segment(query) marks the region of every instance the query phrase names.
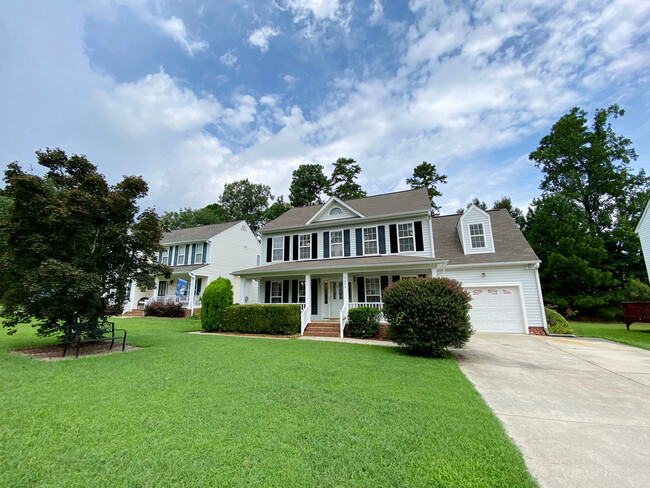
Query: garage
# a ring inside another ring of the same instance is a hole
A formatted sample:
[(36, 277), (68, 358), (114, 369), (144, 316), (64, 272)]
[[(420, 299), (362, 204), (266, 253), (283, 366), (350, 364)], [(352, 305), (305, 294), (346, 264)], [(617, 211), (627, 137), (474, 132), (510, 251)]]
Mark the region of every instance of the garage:
[(505, 287), (491, 286), (489, 287), (477, 287), (467, 288), (471, 296), (470, 322), (474, 330), (482, 332), (492, 332), (525, 333), (523, 318), (523, 314), (518, 287)]

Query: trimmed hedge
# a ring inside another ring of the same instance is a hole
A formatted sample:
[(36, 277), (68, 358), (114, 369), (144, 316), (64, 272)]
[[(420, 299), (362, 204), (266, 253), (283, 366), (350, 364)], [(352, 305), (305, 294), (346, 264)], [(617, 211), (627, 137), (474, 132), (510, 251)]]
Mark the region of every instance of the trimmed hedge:
[(554, 334), (574, 334), (573, 329), (569, 325), (566, 319), (560, 314), (556, 311), (548, 308), (545, 308), (547, 323), (549, 331)]
[(222, 311), (220, 329), (214, 329), (222, 332), (234, 332), (260, 334), (285, 335), (291, 335), (300, 333), (300, 306), (296, 304), (266, 304), (262, 305), (233, 305)]
[(369, 307), (360, 307), (349, 310), (348, 315), (348, 332), (351, 337), (366, 339), (375, 336), (379, 330), (379, 324), (380, 312), (377, 308)]
[(184, 317), (184, 310), (182, 304), (170, 299), (162, 301), (152, 301), (148, 302), (144, 309), (144, 316), (158, 317), (179, 318)]
[(207, 286), (203, 294), (201, 301), (202, 305), (201, 310), (201, 317), (202, 328), (207, 331), (213, 331), (220, 330), (223, 310), (233, 305), (233, 288), (229, 279), (219, 277)]
[(397, 281), (391, 284), (383, 292), (384, 307), (383, 312), (390, 325), (388, 329), (389, 336), (392, 340), (405, 347), (412, 353), (424, 356), (442, 357), (446, 354), (445, 350), (450, 347), (462, 347), (469, 339), (473, 331), (469, 322), (470, 294), (462, 288), (458, 281), (446, 278), (418, 278)]

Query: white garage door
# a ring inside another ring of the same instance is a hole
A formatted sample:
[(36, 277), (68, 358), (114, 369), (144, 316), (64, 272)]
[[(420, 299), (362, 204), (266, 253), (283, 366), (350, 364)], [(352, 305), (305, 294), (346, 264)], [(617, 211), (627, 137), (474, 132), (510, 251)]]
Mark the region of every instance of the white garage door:
[(523, 316), (518, 289), (514, 287), (483, 287), (479, 288), (467, 288), (471, 295), (470, 321), (475, 331), (488, 332), (500, 332), (523, 333), (524, 329)]

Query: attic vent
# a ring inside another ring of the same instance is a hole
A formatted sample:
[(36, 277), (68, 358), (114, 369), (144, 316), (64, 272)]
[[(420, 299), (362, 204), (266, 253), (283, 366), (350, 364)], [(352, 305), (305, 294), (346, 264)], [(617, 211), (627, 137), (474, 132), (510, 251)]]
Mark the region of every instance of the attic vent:
[(337, 207), (335, 207), (330, 210), (329, 215), (338, 215), (342, 214), (342, 212), (341, 208)]

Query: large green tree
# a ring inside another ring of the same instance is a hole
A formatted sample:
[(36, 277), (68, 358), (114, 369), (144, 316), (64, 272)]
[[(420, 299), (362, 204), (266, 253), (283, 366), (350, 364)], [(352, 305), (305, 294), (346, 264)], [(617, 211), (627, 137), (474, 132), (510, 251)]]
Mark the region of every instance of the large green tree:
[(284, 196), (280, 195), (274, 202), (271, 206), (269, 206), (264, 215), (264, 222), (266, 223), (271, 221), (279, 217), (287, 211), (292, 208), (292, 205), (284, 200)]
[(269, 200), (273, 199), (269, 185), (251, 183), (248, 179), (244, 179), (225, 184), (223, 193), (220, 197), (219, 202), (223, 210), (226, 221), (245, 220), (255, 233), (265, 221), (265, 214), (269, 206)]
[(487, 203), (481, 200), (477, 197), (475, 197), (468, 203), (467, 203), (465, 208), (460, 208), (456, 211), (458, 214), (462, 214), (473, 205), (474, 205), (483, 210), (487, 211), (488, 207)]
[(425, 161), (422, 162), (422, 163), (414, 168), (412, 177), (406, 179), (406, 183), (410, 185), (412, 189), (422, 188), (426, 188), (431, 202), (432, 210), (434, 215), (438, 214), (441, 207), (435, 204), (435, 198), (442, 196), (442, 193), (438, 190), (437, 185), (447, 183), (447, 176), (438, 173), (435, 164), (431, 164)]
[(353, 158), (338, 158), (333, 168), (332, 176), (328, 185), (328, 194), (344, 200), (366, 197), (368, 195), (355, 180), (361, 172), (361, 168)]
[(31, 322), (38, 327), (39, 335), (58, 334), (64, 324), (85, 320), (96, 320), (106, 315), (108, 305), (125, 303), (128, 282), (136, 282), (143, 288), (153, 287), (155, 275), (170, 273), (168, 268), (157, 264), (156, 259), (162, 232), (157, 215), (149, 209), (140, 212), (136, 202), (147, 194), (148, 188), (144, 179), (130, 175), (112, 187), (85, 156), (74, 155), (69, 158), (60, 148), (37, 152), (38, 164), (48, 169), (44, 177), (25, 173), (17, 163), (11, 163), (5, 172), (6, 194), (12, 201), (5, 226), (8, 250), (2, 275), (12, 277), (0, 287), (0, 299), (4, 307), (1, 313), (5, 325), (12, 333), (18, 324)]
[(161, 217), (161, 224), (166, 231), (180, 229), (225, 222), (226, 220), (223, 210), (218, 204), (212, 204), (203, 208), (194, 209), (190, 208), (183, 208), (178, 211), (165, 212)]
[(319, 164), (303, 164), (293, 171), (292, 180), (290, 187), (289, 200), (293, 207), (305, 206), (322, 203), (321, 196), (328, 189), (328, 180), (323, 171), (323, 166)]
[(509, 212), (511, 216), (520, 229), (524, 227), (525, 221), (525, 217), (522, 210), (519, 208), (514, 206), (510, 197), (506, 196), (502, 196), (501, 198), (493, 203), (492, 210), (505, 209)]
[[(636, 172), (631, 171), (630, 164), (637, 156), (630, 140), (615, 133), (610, 121), (625, 114), (616, 104), (608, 108), (596, 110), (591, 125), (585, 111), (578, 108), (573, 109), (554, 124), (549, 134), (540, 140), (539, 147), (528, 156), (543, 173), (543, 178), (540, 188), (547, 195), (560, 195), (581, 210), (583, 218), (581, 230), (596, 240), (591, 242), (592, 246), (600, 246), (599, 251), (604, 257), (602, 261), (590, 260), (591, 267), (610, 274), (613, 278), (607, 282), (589, 274), (584, 278), (594, 280), (586, 293), (591, 293), (592, 288), (599, 287), (607, 297), (602, 304), (582, 305), (583, 313), (591, 315), (612, 316), (619, 311), (618, 302), (622, 288), (633, 278), (645, 276), (639, 241), (633, 231), (650, 193), (649, 187), (650, 181), (643, 170)], [(550, 260), (542, 264), (541, 276), (554, 276), (566, 271), (565, 264)], [(535, 222), (526, 222), (526, 235), (538, 230)], [(566, 235), (580, 241), (567, 225)], [(543, 288), (551, 286), (550, 280), (542, 280)], [(550, 232), (550, 229), (541, 229), (540, 232)]]

